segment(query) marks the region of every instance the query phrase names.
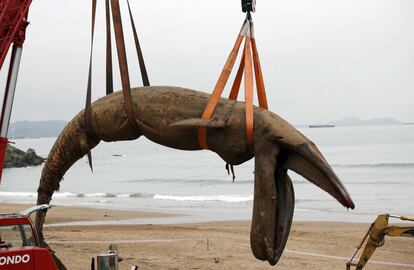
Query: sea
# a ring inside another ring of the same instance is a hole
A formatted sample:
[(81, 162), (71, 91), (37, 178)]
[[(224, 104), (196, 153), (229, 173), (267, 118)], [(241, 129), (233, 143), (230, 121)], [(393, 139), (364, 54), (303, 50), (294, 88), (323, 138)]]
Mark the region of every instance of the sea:
[[(136, 141), (107, 143), (102, 142), (92, 151), (93, 161), (93, 173), (90, 169), (86, 157), (79, 160), (66, 174), (61, 183), (60, 192), (56, 192), (51, 203), (59, 207), (60, 205), (123, 210), (157, 212), (172, 214), (170, 217), (138, 219), (123, 221), (97, 221), (96, 223), (162, 224), (251, 219), (253, 195), (254, 159), (235, 167), (235, 182), (225, 169), (225, 162), (212, 151), (181, 151), (158, 145), (142, 137)], [(328, 194), (295, 173), (289, 172), (293, 182), (296, 199), (294, 221), (320, 221), (371, 222), (375, 216), (385, 213), (414, 216), (414, 125), (392, 125), (387, 126), (336, 127), (332, 128), (300, 128), (301, 132), (315, 143), (324, 155), (347, 189), (356, 204), (355, 210), (347, 210)], [(5, 169), (0, 187), (0, 203), (35, 203), (42, 166), (35, 167)], [(56, 138), (42, 138), (38, 139), (15, 139), (15, 146), (22, 149), (33, 148), (41, 156), (47, 156)]]

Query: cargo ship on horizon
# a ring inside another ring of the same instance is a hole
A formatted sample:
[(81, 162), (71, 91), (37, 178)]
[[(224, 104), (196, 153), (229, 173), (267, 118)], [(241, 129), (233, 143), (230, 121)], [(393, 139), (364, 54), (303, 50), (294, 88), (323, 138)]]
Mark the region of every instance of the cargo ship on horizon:
[(336, 126), (333, 124), (322, 124), (320, 125), (310, 125), (307, 127), (312, 128), (333, 128)]

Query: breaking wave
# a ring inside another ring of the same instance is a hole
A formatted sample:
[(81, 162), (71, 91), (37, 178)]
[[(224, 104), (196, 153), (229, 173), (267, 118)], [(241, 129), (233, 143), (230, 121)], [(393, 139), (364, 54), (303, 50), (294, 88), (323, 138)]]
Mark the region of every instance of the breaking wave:
[[(116, 194), (110, 193), (87, 193), (55, 192), (53, 196), (55, 198), (133, 198), (151, 198), (157, 200), (185, 201), (191, 201), (195, 202), (210, 201), (233, 202), (247, 202), (253, 200), (253, 196), (233, 195), (218, 195), (196, 196), (188, 196), (166, 195), (155, 194), (145, 193)], [(9, 197), (32, 198), (36, 198), (38, 193), (32, 192), (0, 192), (0, 197)]]
[[(59, 192), (55, 192), (53, 196), (55, 198), (149, 198), (154, 197), (154, 194), (142, 193), (121, 194), (107, 193), (83, 193)], [(37, 197), (37, 193), (35, 192), (0, 192), (0, 197), (20, 197), (33, 198)]]

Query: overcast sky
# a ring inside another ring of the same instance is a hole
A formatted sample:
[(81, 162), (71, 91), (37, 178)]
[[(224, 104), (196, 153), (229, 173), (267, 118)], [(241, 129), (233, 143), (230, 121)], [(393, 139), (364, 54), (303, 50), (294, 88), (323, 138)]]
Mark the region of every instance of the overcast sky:
[[(257, 0), (257, 11), (254, 15), (257, 41), (267, 88), (270, 109), (293, 123), (322, 123), (350, 116), (357, 116), (362, 118), (391, 117), (407, 122), (414, 122), (414, 0)], [(173, 85), (211, 92), (238, 33), (244, 17), (241, 11), (239, 0), (214, 1), (188, 0), (131, 0), (150, 78), (152, 85)], [(90, 0), (39, 0), (32, 3), (29, 16), (30, 24), (28, 28), (12, 117), (12, 121), (27, 120), (71, 119), (84, 106), (90, 41)], [(99, 0), (95, 49), (94, 98), (104, 95), (104, 0)], [(138, 86), (142, 84), (139, 74), (128, 20), (124, 15), (132, 86)], [(3, 89), (6, 68), (2, 68), (0, 82)], [(120, 88), (118, 79), (116, 88)]]

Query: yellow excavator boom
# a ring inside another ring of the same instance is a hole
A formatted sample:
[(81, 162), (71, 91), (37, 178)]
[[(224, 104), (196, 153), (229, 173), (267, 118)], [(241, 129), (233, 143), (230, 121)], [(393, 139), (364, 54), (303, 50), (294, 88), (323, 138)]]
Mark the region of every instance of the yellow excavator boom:
[[(376, 220), (371, 224), (367, 232), (358, 246), (357, 249), (349, 261), (347, 262), (346, 269), (350, 270), (351, 266), (355, 266), (357, 270), (362, 270), (375, 251), (377, 247), (383, 246), (385, 239), (383, 238), (387, 235), (388, 236), (395, 237), (399, 236), (406, 237), (414, 237), (414, 226), (400, 227), (402, 226), (389, 226), (389, 218), (396, 218), (405, 221), (410, 221), (414, 222), (414, 218), (412, 218), (405, 216), (395, 216), (387, 214), (383, 214), (378, 216)], [(353, 262), (354, 258), (365, 242), (366, 244), (358, 263)]]

